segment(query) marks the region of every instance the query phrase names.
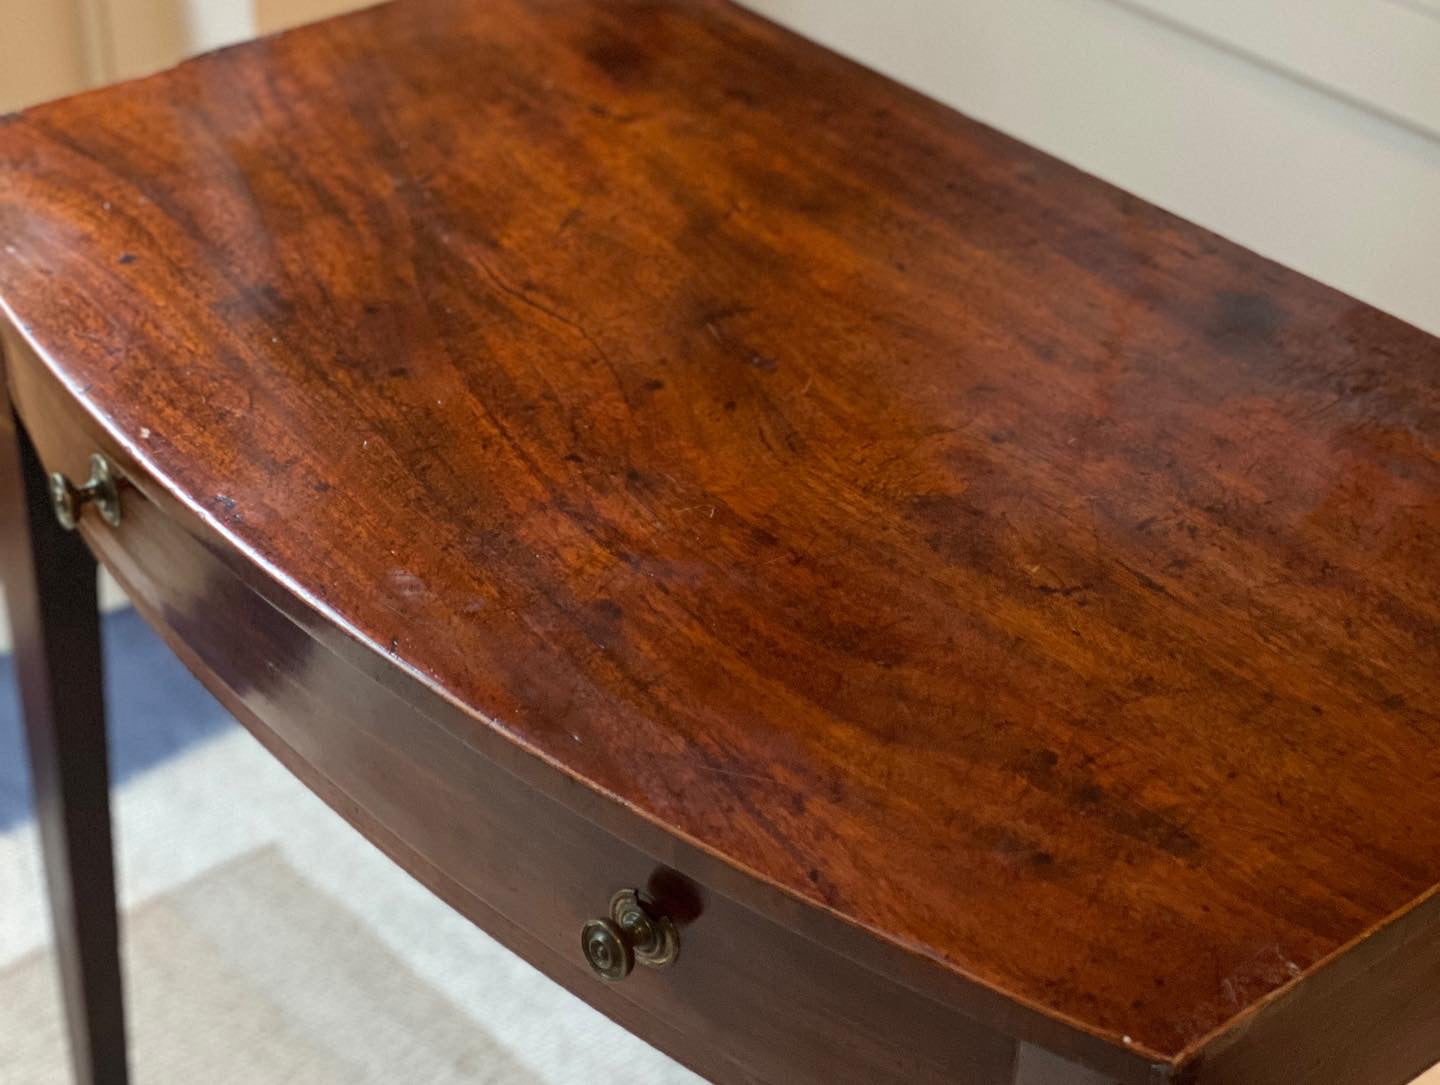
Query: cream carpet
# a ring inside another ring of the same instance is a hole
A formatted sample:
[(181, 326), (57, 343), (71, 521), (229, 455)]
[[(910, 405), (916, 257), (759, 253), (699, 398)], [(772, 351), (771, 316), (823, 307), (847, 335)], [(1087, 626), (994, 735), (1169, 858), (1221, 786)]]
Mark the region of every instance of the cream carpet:
[[(266, 847), (224, 864), (139, 906), (128, 915), (125, 932), (134, 1066), (140, 1080), (175, 1082), (302, 1082), (324, 1085), (389, 1081), (538, 1085), (540, 1078), (513, 1059), (504, 1044), (421, 979), (357, 919), (294, 871), (276, 847)], [(5, 1073), (16, 1080), (42, 1085), (68, 1082), (54, 962), (48, 950), (29, 955), (0, 974), (0, 1031), (6, 1036)]]

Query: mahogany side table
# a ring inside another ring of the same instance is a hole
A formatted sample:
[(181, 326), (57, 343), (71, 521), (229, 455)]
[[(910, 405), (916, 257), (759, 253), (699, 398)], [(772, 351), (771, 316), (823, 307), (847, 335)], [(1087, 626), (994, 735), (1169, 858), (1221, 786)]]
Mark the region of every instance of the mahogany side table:
[(76, 1069), (86, 1083), (125, 1079), (92, 561), (108, 567), (179, 656), (275, 756), (411, 874), (505, 944), (625, 1026), (717, 1082), (1402, 1083), (1440, 1056), (1440, 341), (1070, 168), (720, 0), (407, 0), (194, 60), (170, 72), (0, 118), (0, 290), (4, 319), (3, 543)]

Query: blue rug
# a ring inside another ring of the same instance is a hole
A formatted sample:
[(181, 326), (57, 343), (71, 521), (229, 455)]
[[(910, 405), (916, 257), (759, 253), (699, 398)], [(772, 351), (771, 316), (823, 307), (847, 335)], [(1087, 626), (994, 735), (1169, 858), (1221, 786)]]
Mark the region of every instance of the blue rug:
[[(126, 609), (102, 617), (104, 679), (108, 713), (109, 761), (113, 787), (205, 740), (238, 726), (132, 609)], [(0, 832), (34, 816), (13, 656), (0, 655)]]

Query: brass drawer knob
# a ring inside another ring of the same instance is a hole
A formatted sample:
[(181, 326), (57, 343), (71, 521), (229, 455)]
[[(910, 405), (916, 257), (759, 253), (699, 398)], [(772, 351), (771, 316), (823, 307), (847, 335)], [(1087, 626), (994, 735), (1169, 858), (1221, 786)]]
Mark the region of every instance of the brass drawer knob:
[(609, 917), (588, 920), (581, 931), (581, 947), (592, 970), (602, 980), (617, 982), (628, 976), (636, 963), (653, 968), (665, 967), (674, 962), (679, 952), (679, 932), (671, 919), (655, 914), (653, 902), (636, 890), (628, 889), (617, 892), (611, 900)]
[(95, 452), (90, 458), (90, 476), (84, 485), (77, 487), (61, 472), (52, 473), (49, 478), (49, 487), (53, 511), (59, 524), (66, 530), (74, 530), (85, 505), (93, 503), (107, 523), (114, 526), (119, 524), (121, 515), (119, 494), (115, 476), (105, 456)]

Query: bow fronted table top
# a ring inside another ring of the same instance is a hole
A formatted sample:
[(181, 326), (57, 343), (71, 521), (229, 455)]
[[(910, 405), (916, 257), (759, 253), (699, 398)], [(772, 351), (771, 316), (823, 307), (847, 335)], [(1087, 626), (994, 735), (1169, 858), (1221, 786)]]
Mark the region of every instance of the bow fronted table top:
[(160, 75), (0, 120), (0, 300), (29, 345), (145, 471), (225, 537), (366, 643), (582, 785), (921, 968), (1163, 1063), (1175, 1063), (1431, 894), (1440, 875), (1440, 343), (1426, 334), (1195, 227), (726, 3), (415, 0), (206, 56)]

